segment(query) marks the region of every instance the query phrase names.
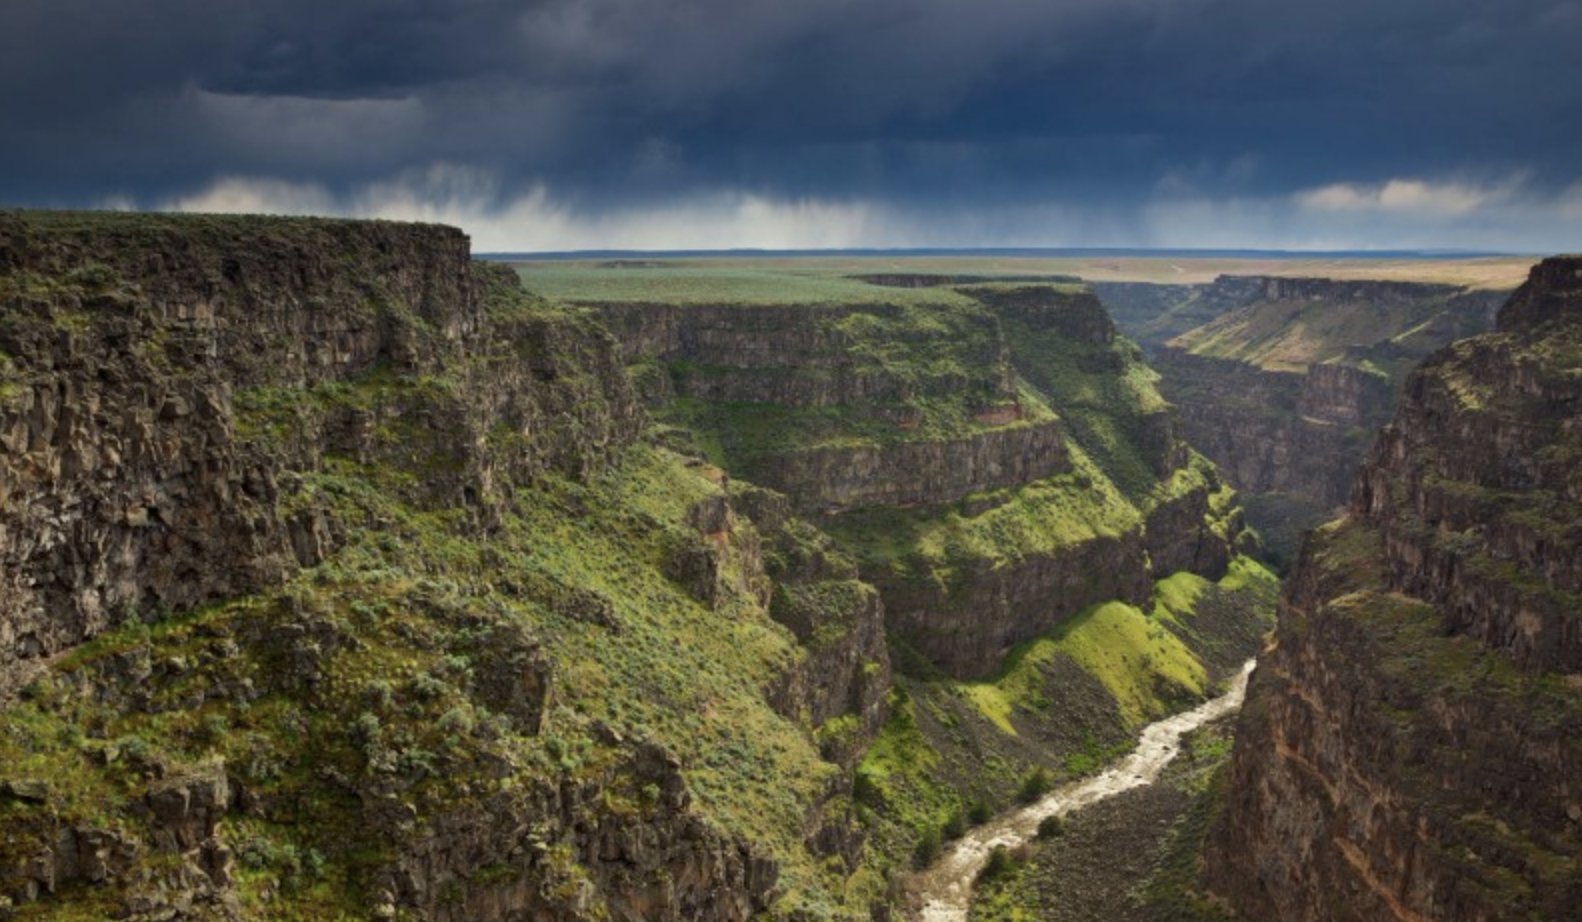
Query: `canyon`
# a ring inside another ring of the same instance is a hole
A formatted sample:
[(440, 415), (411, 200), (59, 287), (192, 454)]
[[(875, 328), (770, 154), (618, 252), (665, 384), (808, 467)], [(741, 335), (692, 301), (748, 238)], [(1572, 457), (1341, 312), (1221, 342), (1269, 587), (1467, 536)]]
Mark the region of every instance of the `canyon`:
[(1150, 363), (1161, 373), (1160, 391), (1181, 411), (1183, 436), (1219, 466), (1228, 481), (1242, 494), (1250, 523), (1261, 532), (1271, 559), (1282, 567), (1294, 557), (1302, 532), (1322, 522), (1348, 501), (1352, 474), (1393, 409), (1404, 377), (1419, 360), (1454, 340), (1489, 329), (1507, 291), (1435, 283), (1262, 276), (1224, 276), (1209, 285), (1175, 286), (1112, 283), (1095, 288), (1111, 304), (1121, 304), (1125, 330), (1148, 346)]
[[(1207, 284), (1097, 283), (1019, 268), (766, 270), (641, 260), (545, 266), (473, 260), (465, 235), (442, 226), (318, 219), (0, 211), (0, 919), (886, 920), (922, 911), (930, 875), (965, 856), (947, 886), (949, 917), (1345, 919), (1562, 918), (1578, 903), (1577, 602), (1582, 260), (1546, 260), (1516, 294), (1423, 282), (1232, 276)], [(1061, 869), (1088, 857), (1138, 877), (1125, 900), (1089, 889)], [(1228, 724), (1255, 654), (1246, 707)], [(1291, 566), (1283, 589), (1262, 560)]]
[(1011, 804), (1028, 777), (1085, 775), (1147, 722), (1204, 699), (1255, 649), (1272, 611), (1273, 579), (1254, 562), (1232, 491), (1183, 443), (1148, 371), (1091, 294), (1072, 282), (967, 284), (915, 293), (853, 281), (850, 299), (830, 304), (556, 303), (529, 293), (509, 267), (472, 261), (462, 234), (437, 226), (324, 220), (48, 213), (0, 213), (0, 497), (0, 676), (0, 917), (626, 919), (866, 918), (887, 911), (895, 872), (969, 811)]
[(1574, 919), (1582, 892), (1582, 806), (1574, 783), (1582, 753), (1579, 738), (1577, 518), (1579, 409), (1582, 405), (1582, 259), (1545, 260), (1500, 311), (1496, 332), (1463, 340), (1431, 356), (1407, 380), (1400, 405), (1363, 467), (1345, 515), (1315, 532), (1286, 586), (1275, 640), (1260, 661), (1239, 726), (1226, 815), (1210, 845), (1209, 872), (1213, 887), (1249, 918)]

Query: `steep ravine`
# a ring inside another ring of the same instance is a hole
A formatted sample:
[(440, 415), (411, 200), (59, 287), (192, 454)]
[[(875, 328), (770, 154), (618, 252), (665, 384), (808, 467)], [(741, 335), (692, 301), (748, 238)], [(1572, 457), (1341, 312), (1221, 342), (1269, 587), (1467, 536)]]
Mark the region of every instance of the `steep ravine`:
[(1314, 533), (1287, 585), (1274, 644), (1260, 660), (1239, 725), (1226, 812), (1212, 839), (1207, 868), (1213, 889), (1248, 919), (1575, 920), (1582, 899), (1582, 698), (1577, 677), (1582, 671), (1582, 580), (1578, 510), (1582, 505), (1582, 258), (1545, 260), (1500, 311), (1497, 332), (1456, 343), (1430, 357), (1405, 383), (1402, 403), (1361, 472), (1347, 514)]
[[(857, 559), (862, 577), (878, 588), (899, 672), (890, 717), (859, 763), (853, 795), (875, 850), (897, 862), (922, 860), (976, 812), (1010, 804), (1027, 785), (1084, 777), (1129, 751), (1143, 725), (1199, 703), (1257, 649), (1272, 612), (1272, 577), (1239, 552), (1250, 548), (1234, 498), (1211, 465), (1185, 445), (1149, 371), (1090, 293), (1071, 285), (1002, 282), (931, 288), (893, 302), (883, 288), (842, 302), (724, 304), (708, 297), (654, 304), (623, 279), (593, 287), (632, 295), (587, 302), (610, 324), (670, 443), (698, 452), (728, 473), (773, 484)], [(651, 282), (673, 288), (685, 280), (654, 273)]]
[(986, 284), (821, 305), (630, 303), (590, 310), (535, 298), (503, 267), (474, 263), (459, 231), (389, 222), (0, 212), (0, 919), (862, 920), (896, 906), (895, 876), (975, 814), (1007, 806), (1026, 790), (1088, 776), (1130, 748), (1143, 725), (1201, 704), (1258, 645), (1272, 610), (1272, 577), (1251, 559), (1235, 494), (1182, 439), (1149, 371), (1090, 294), (1073, 285)]
[(1222, 277), (1209, 286), (1166, 286), (1146, 297), (1138, 285), (1099, 289), (1126, 306), (1124, 330), (1150, 344), (1150, 363), (1161, 373), (1160, 390), (1180, 412), (1184, 437), (1220, 466), (1228, 482), (1242, 493), (1250, 523), (1259, 530), (1273, 559), (1283, 564), (1293, 557), (1301, 532), (1324, 520), (1348, 500), (1352, 474), (1395, 405), (1401, 381), (1416, 361), (1453, 340), (1489, 329), (1503, 293), (1421, 283), (1261, 277)]
[(587, 315), (527, 297), (509, 271), (470, 262), (465, 236), (447, 227), (314, 220), (1, 213), (0, 227), (0, 676), (0, 917), (20, 919), (741, 919), (806, 913), (864, 919), (883, 890), (850, 804), (851, 765), (885, 718), (889, 671), (881, 602), (850, 561), (783, 501), (656, 446), (608, 333)]
[(590, 302), (614, 331), (660, 418), (675, 427), (690, 445), (731, 474), (778, 488), (858, 558), (863, 577), (881, 590), (891, 630), (936, 665), (959, 678), (988, 678), (1011, 649), (1092, 605), (1115, 599), (1143, 605), (1155, 580), (1183, 570), (1217, 580), (1244, 543), (1239, 510), (1213, 468), (1187, 448), (1147, 369), (1089, 292), (1046, 284), (996, 284), (963, 287), (935, 301), (739, 305)]
[(1249, 661), (1233, 677), (1227, 690), (1202, 704), (1144, 727), (1133, 752), (1094, 776), (1053, 791), (1034, 802), (967, 831), (933, 866), (919, 872), (912, 880), (919, 922), (967, 922), (974, 884), (997, 849), (1013, 849), (1034, 839), (1042, 822), (1051, 817), (1062, 818), (1127, 791), (1152, 784), (1179, 753), (1182, 737), (1203, 725), (1236, 712), (1242, 702), (1253, 663)]

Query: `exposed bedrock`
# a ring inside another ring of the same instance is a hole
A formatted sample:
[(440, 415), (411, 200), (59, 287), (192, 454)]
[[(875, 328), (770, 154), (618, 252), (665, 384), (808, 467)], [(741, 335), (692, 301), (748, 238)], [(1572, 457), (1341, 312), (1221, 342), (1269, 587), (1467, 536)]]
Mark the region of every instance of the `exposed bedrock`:
[[(643, 439), (649, 424), (609, 332), (588, 313), (528, 297), (510, 270), (471, 262), (466, 237), (450, 228), (375, 222), (175, 216), (0, 213), (0, 843), (0, 915), (202, 919), (359, 916), (469, 920), (749, 920), (786, 895), (787, 866), (824, 903), (861, 860), (864, 834), (851, 809), (849, 767), (883, 721), (890, 676), (879, 596), (827, 537), (796, 517), (785, 498), (735, 482), (727, 488)], [(727, 766), (687, 748), (711, 732), (768, 736), (734, 743)], [(737, 784), (723, 806), (718, 779), (775, 768), (774, 785)], [(701, 722), (702, 732), (656, 726), (670, 719)], [(705, 700), (729, 716), (692, 713)]]
[[(335, 545), (337, 526), (310, 505), (283, 512), (276, 502), (288, 471), (314, 468), (325, 449), (356, 451), (361, 434), (376, 426), (404, 425), (432, 434), (411, 447), (448, 455), (461, 475), (430, 486), (460, 505), (485, 505), (493, 494), (496, 469), (589, 471), (638, 432), (631, 393), (605, 344), (541, 322), (486, 323), (487, 270), (472, 266), (463, 234), (443, 227), (349, 222), (298, 222), (288, 234), (264, 224), (226, 223), (204, 233), (180, 222), (50, 228), (0, 215), (0, 266), (6, 270), (0, 356), (5, 374), (0, 411), (0, 663), (58, 651), (128, 619), (246, 592), (323, 558)], [(238, 426), (236, 394), (258, 399), (272, 389), (319, 389), (384, 366), (394, 375), (420, 376), (458, 367), (467, 354), (508, 336), (518, 340), (522, 363), (488, 369), (489, 384), (429, 420), (403, 407), (398, 393), (386, 404), (329, 414), (304, 426), (301, 437), (266, 449)], [(542, 386), (575, 362), (591, 362), (605, 373), (588, 384), (599, 404), (583, 400), (579, 388)], [(483, 451), (483, 431), (496, 423), (529, 434), (512, 453)]]
[[(1489, 329), (1500, 293), (1415, 283), (1224, 277), (1178, 306), (1218, 304), (1219, 312), (1156, 347), (1152, 361), (1161, 374), (1160, 390), (1180, 411), (1185, 439), (1220, 465), (1230, 483), (1245, 495), (1250, 523), (1261, 530), (1273, 555), (1282, 562), (1293, 557), (1300, 532), (1323, 520), (1347, 502), (1353, 472), (1392, 410), (1402, 381), (1413, 363), (1454, 339)], [(1138, 319), (1139, 331), (1151, 330), (1146, 319)]]
[(1211, 882), (1247, 919), (1568, 920), (1582, 901), (1582, 703), (1582, 636), (1577, 629), (1582, 590), (1579, 466), (1582, 442), (1582, 258), (1545, 260), (1500, 313), (1498, 331), (1455, 343), (1430, 357), (1406, 381), (1399, 409), (1362, 468), (1347, 515), (1314, 533), (1288, 583), (1275, 642), (1261, 659), (1237, 737), (1230, 802), (1208, 857)]

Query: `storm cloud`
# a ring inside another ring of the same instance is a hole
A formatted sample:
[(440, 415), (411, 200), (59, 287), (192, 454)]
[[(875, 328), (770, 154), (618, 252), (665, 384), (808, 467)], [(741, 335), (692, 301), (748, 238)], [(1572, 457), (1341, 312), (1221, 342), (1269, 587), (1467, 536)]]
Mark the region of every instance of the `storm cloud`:
[(1457, 246), (1536, 250), (1578, 247), (1582, 199), (1582, 4), (1572, 0), (1326, 0), (773, 0), (139, 0), (9, 0), (0, 7), (0, 203), (328, 212), (453, 220), (494, 250), (604, 246), (1101, 245)]

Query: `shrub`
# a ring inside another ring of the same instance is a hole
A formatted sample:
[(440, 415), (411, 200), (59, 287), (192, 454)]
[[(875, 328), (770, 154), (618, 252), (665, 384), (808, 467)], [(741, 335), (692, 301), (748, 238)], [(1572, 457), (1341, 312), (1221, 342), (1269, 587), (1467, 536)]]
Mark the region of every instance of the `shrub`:
[(1002, 845), (993, 848), (985, 865), (976, 878), (976, 882), (980, 885), (1000, 879), (1011, 873), (1016, 869), (1017, 863), (1007, 848)]
[(1037, 827), (1036, 838), (1045, 841), (1063, 836), (1066, 830), (1064, 818), (1057, 815), (1051, 815), (1042, 819)]
[(980, 800), (973, 803), (968, 812), (968, 819), (971, 825), (980, 825), (989, 821), (993, 815), (993, 810), (986, 801)]
[(943, 835), (946, 840), (953, 840), (961, 837), (966, 831), (967, 823), (965, 815), (958, 809), (950, 815), (943, 828)]
[(914, 852), (914, 865), (920, 869), (925, 868), (932, 863), (940, 854), (942, 846), (940, 831), (932, 827), (923, 830)]
[(1034, 803), (1050, 790), (1052, 783), (1049, 773), (1043, 768), (1039, 767), (1030, 772), (1024, 779), (1018, 792), (1018, 800), (1024, 803)]

